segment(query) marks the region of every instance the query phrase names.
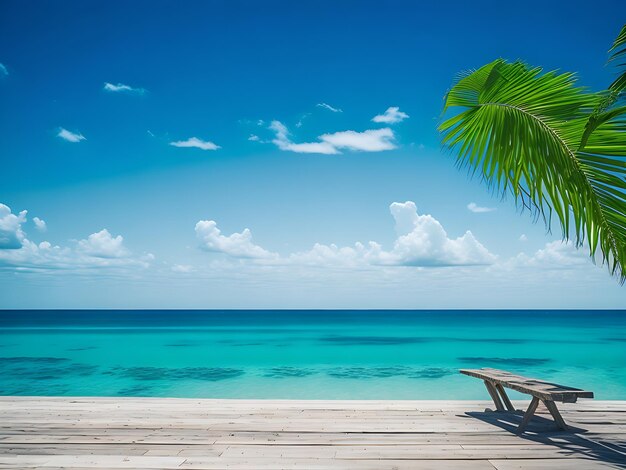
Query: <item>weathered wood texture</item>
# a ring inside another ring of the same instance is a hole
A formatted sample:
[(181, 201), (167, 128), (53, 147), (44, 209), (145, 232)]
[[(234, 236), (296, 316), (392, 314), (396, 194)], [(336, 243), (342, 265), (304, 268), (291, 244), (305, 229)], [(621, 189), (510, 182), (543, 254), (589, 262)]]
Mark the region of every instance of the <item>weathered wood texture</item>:
[(560, 401), (566, 403), (574, 403), (580, 398), (594, 398), (594, 393), (545, 381), (516, 375), (510, 372), (497, 369), (483, 368), (481, 369), (463, 369), (459, 371), (463, 374), (482, 379), (493, 401), (497, 411), (504, 411), (504, 405), (509, 412), (515, 409), (508, 397), (504, 388), (510, 388), (519, 392), (528, 394), (533, 397), (529, 406), (518, 428), (517, 433), (523, 433), (537, 409), (540, 399), (553, 417), (555, 423), (560, 430), (567, 430), (567, 426), (554, 401)]
[[(489, 470), (530, 469), (585, 469), (626, 468), (626, 402), (584, 402), (576, 406), (564, 405), (563, 413), (571, 426), (568, 432), (556, 432), (547, 410), (539, 409), (540, 416), (529, 423), (526, 434), (519, 436), (514, 433), (523, 416), (518, 412), (485, 412), (488, 402), (468, 401), (339, 401), (217, 400), (144, 398), (74, 398), (0, 397), (0, 468), (47, 468), (81, 469), (92, 468), (182, 469), (463, 469)], [(525, 408), (524, 402), (513, 402), (516, 408)]]
[(463, 369), (459, 372), (463, 374), (474, 377), (515, 390), (522, 393), (529, 394), (543, 400), (564, 402), (567, 403), (575, 403), (578, 398), (594, 398), (593, 392), (557, 384), (542, 380), (520, 376), (507, 371), (496, 369), (485, 368), (481, 369)]

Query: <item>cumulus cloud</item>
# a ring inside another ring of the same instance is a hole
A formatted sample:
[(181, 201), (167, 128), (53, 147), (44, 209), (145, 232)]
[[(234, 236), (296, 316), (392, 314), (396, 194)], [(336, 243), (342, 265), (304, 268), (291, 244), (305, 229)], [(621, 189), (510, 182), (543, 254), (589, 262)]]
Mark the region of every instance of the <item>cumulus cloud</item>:
[(391, 250), (385, 250), (380, 243), (371, 241), (366, 244), (358, 242), (351, 246), (341, 247), (334, 244), (327, 245), (316, 243), (311, 250), (293, 253), (283, 258), (252, 243), (252, 237), (249, 229), (226, 237), (221, 234), (214, 221), (200, 221), (196, 226), (196, 233), (204, 249), (225, 253), (238, 258), (258, 258), (274, 264), (333, 266), (405, 266), (426, 267), (484, 265), (493, 263), (496, 259), (469, 231), (455, 239), (450, 238), (439, 222), (430, 215), (419, 215), (415, 203), (408, 201), (404, 203), (393, 202), (389, 207), (396, 224), (397, 237)]
[(35, 225), (36, 229), (41, 232), (45, 232), (47, 230), (47, 226), (46, 222), (38, 217), (34, 217), (32, 220)]
[(21, 248), (17, 250), (0, 251), (0, 268), (12, 268), (19, 271), (31, 271), (58, 270), (77, 271), (107, 269), (116, 268), (125, 270), (149, 267), (155, 257), (151, 255), (136, 257), (130, 255), (119, 257), (112, 257), (100, 256), (96, 253), (91, 254), (84, 252), (80, 247), (62, 247), (45, 241), (38, 244), (25, 239)]
[(24, 233), (22, 230), (21, 224), (26, 222), (26, 217), (27, 211), (23, 210), (18, 214), (13, 214), (10, 208), (6, 205), (0, 203), (0, 250), (15, 250), (21, 248), (25, 239)]
[(411, 265), (435, 266), (440, 265), (470, 265), (489, 264), (494, 262), (495, 258), (473, 235), (470, 231), (466, 231), (464, 235), (455, 239), (450, 239), (440, 222), (430, 215), (419, 215), (415, 204), (411, 200), (404, 203), (392, 203), (390, 209), (396, 223), (396, 230), (400, 235), (394, 245), (392, 255), (400, 264)]
[[(58, 246), (46, 241), (39, 243), (28, 240), (21, 227), (27, 220), (27, 211), (22, 211), (18, 214), (13, 214), (9, 207), (0, 203), (0, 269), (10, 268), (21, 271), (37, 271), (53, 269), (81, 270), (86, 269), (115, 267), (119, 268), (140, 267), (147, 267), (154, 259), (154, 255), (134, 256), (123, 244), (123, 237), (119, 235), (114, 237), (105, 229), (90, 235), (85, 239), (78, 241), (74, 246), (64, 247)], [(33, 222), (38, 230), (43, 231), (47, 228), (45, 222), (38, 217), (34, 217)]]
[(395, 136), (391, 129), (387, 128), (357, 132), (352, 130), (333, 133), (324, 134), (318, 137), (319, 142), (299, 143), (295, 143), (291, 141), (289, 132), (286, 126), (279, 121), (272, 121), (269, 128), (275, 132), (275, 138), (271, 141), (282, 150), (300, 153), (339, 154), (343, 150), (374, 152), (394, 149), (396, 146), (394, 143)]
[(513, 259), (513, 264), (522, 267), (557, 268), (563, 268), (581, 266), (588, 266), (590, 262), (590, 257), (586, 248), (578, 247), (571, 241), (564, 241), (557, 240), (546, 243), (544, 247), (536, 251), (533, 255), (529, 256), (524, 253), (520, 253), (517, 257)]
[(326, 245), (317, 243), (308, 251), (294, 253), (289, 256), (287, 261), (292, 264), (296, 264), (324, 266), (343, 266), (354, 267), (362, 265), (377, 264), (381, 264), (379, 261), (382, 250), (381, 246), (375, 242), (370, 242), (367, 246), (357, 241), (353, 246), (340, 247), (335, 244)]
[(390, 107), (382, 114), (374, 116), (371, 120), (377, 123), (384, 123), (391, 124), (398, 123), (410, 117), (409, 115), (399, 110), (399, 107)]
[(258, 141), (260, 140), (259, 136), (255, 135), (256, 134), (252, 134), (248, 137), (248, 141)]
[(213, 252), (223, 253), (236, 258), (253, 258), (262, 259), (275, 258), (277, 255), (268, 251), (253, 243), (251, 231), (247, 228), (240, 233), (234, 233), (228, 236), (223, 236), (215, 221), (211, 220), (202, 220), (196, 223), (195, 229), (196, 235), (200, 243), (200, 247), (205, 250)]
[(0, 250), (0, 268), (5, 267), (12, 267), (18, 270), (41, 269), (61, 269), (76, 263), (71, 249), (54, 246), (50, 243), (46, 241), (37, 244), (29, 240), (25, 239), (19, 249), (8, 251), (4, 251)]
[(128, 256), (130, 252), (123, 246), (123, 237), (120, 235), (113, 237), (106, 228), (100, 231), (89, 235), (87, 239), (80, 240), (78, 243), (78, 250), (90, 256), (101, 258), (120, 258)]
[(58, 137), (69, 142), (76, 143), (80, 142), (87, 139), (81, 134), (72, 132), (64, 128), (60, 128), (57, 134)]
[(482, 213), (491, 212), (496, 210), (496, 208), (485, 207), (479, 206), (474, 202), (470, 202), (467, 206), (467, 209), (475, 213)]
[(197, 148), (203, 150), (216, 150), (222, 148), (211, 141), (204, 141), (195, 137), (192, 137), (186, 140), (170, 142), (171, 146), (183, 148)]
[(145, 94), (146, 90), (143, 88), (136, 88), (122, 83), (114, 84), (107, 82), (105, 82), (103, 89), (108, 92), (117, 93), (141, 94)]
[(336, 108), (326, 103), (322, 102), (323, 103), (319, 103), (315, 106), (320, 107), (326, 109), (334, 113), (339, 113), (343, 112), (343, 110), (338, 108)]
[(481, 265), (492, 264), (496, 259), (473, 235), (470, 231), (455, 239), (451, 239), (440, 223), (430, 215), (420, 215), (414, 202), (408, 201), (404, 203), (395, 202), (390, 205), (390, 211), (395, 221), (397, 237), (391, 250), (387, 251), (378, 243), (370, 241), (367, 245), (358, 242), (352, 247), (338, 247), (334, 245), (323, 245), (317, 244), (308, 252), (298, 253), (291, 256), (292, 261), (316, 264), (364, 264), (394, 266), (410, 266), (423, 267)]
[(522, 234), (521, 236), (520, 234), (519, 241), (524, 242), (525, 242), (529, 239), (528, 238), (526, 234)]
[(0, 77), (4, 76), (8, 76), (8, 71), (6, 67), (6, 66), (1, 63), (0, 64)]

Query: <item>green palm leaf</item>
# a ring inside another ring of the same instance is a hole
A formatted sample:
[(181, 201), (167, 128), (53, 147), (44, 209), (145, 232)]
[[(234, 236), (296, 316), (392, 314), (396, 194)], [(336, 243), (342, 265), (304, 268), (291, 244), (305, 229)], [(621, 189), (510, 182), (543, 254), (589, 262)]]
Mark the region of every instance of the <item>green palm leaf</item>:
[(552, 72), (542, 73), (541, 68), (531, 68), (521, 62), (509, 63), (497, 60), (461, 78), (446, 95), (444, 113), (454, 107), (459, 112), (440, 124), (443, 143), (457, 152), (459, 164), (479, 173), (493, 188), (503, 193), (511, 193), (526, 205), (532, 204), (543, 213), (556, 214), (560, 222), (564, 239), (575, 238), (577, 245), (587, 243), (593, 258), (599, 249), (603, 263), (624, 282), (626, 275), (623, 267), (626, 263), (626, 117), (626, 108), (616, 108), (598, 112), (605, 95), (590, 93), (577, 85), (573, 74)]
[[(609, 62), (620, 60), (626, 61), (626, 25), (624, 25), (614, 43), (609, 51), (610, 55)], [(622, 62), (616, 65), (623, 71), (618, 77), (610, 86), (610, 90), (620, 93), (626, 89), (626, 62)]]

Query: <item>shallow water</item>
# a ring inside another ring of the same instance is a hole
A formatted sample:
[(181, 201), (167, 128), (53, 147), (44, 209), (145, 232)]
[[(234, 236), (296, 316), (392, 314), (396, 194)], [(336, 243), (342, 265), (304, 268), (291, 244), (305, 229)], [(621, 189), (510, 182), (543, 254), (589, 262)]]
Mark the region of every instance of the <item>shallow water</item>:
[(458, 368), (485, 367), (501, 368), (595, 391), (597, 399), (626, 399), (626, 312), (608, 311), (147, 311), (0, 311), (0, 395), (76, 395), (331, 399), (487, 399), (482, 382), (458, 374)]

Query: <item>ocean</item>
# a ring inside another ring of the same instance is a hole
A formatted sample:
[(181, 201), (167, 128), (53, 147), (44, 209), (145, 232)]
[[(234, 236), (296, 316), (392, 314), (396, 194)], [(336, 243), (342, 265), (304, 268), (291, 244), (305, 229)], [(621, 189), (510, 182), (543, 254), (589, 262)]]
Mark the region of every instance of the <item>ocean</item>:
[(626, 399), (626, 311), (524, 311), (518, 310), (458, 311), (379, 311), (225, 310), (191, 311), (179, 310), (0, 311), (0, 395), (109, 396), (298, 399), (489, 399), (481, 381), (458, 374), (460, 368), (494, 367), (594, 391), (597, 399)]

